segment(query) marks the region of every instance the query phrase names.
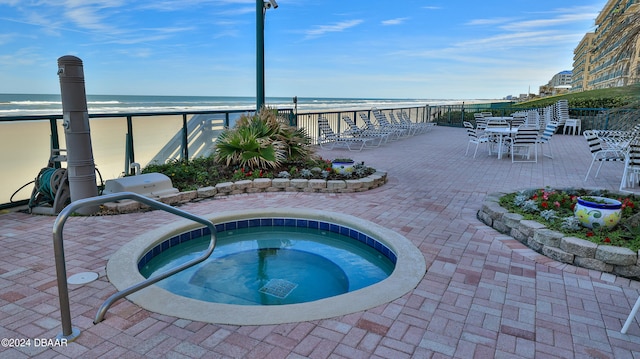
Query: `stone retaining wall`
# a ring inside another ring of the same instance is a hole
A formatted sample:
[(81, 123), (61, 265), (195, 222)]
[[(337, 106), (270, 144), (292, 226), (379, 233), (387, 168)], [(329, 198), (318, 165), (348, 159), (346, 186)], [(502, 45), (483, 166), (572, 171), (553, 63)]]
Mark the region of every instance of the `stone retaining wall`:
[(560, 262), (574, 265), (580, 267), (612, 273), (620, 276), (635, 279), (640, 279), (640, 266), (638, 253), (626, 248), (607, 245), (599, 245), (586, 240), (574, 237), (567, 237), (562, 233), (547, 228), (541, 223), (530, 220), (525, 220), (523, 216), (518, 214), (509, 212), (499, 204), (499, 200), (505, 193), (495, 193), (488, 196), (477, 214), (477, 218), (489, 226), (504, 234), (509, 235), (534, 250), (550, 258)]
[[(192, 191), (183, 192), (162, 196), (154, 199), (167, 204), (174, 205), (201, 199), (247, 193), (272, 192), (297, 192), (320, 193), (352, 193), (365, 191), (382, 186), (387, 180), (387, 172), (377, 172), (361, 179), (345, 180), (298, 179), (277, 178), (273, 179), (265, 178), (220, 183), (215, 186), (202, 188)], [(124, 201), (105, 203), (103, 208), (106, 213), (128, 213), (145, 209), (145, 205), (133, 200), (122, 200)]]

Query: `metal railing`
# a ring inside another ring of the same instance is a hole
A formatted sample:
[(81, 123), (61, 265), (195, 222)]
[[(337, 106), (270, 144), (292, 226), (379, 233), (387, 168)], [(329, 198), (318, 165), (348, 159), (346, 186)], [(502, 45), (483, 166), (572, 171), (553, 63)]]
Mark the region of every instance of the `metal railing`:
[[(231, 110), (225, 111), (173, 112), (89, 114), (95, 164), (101, 178), (108, 179), (117, 178), (125, 174), (134, 174), (137, 164), (145, 165), (154, 161), (163, 162), (170, 160), (186, 160), (199, 156), (205, 156), (211, 153), (216, 138), (222, 129), (232, 126), (235, 120), (244, 114), (253, 114), (253, 110)], [(27, 187), (49, 160), (52, 152), (64, 146), (63, 139), (62, 115), (44, 115), (40, 116), (24, 116), (0, 117), (0, 128), (2, 132), (13, 125), (20, 125), (20, 129), (15, 131), (12, 137), (25, 137), (13, 145), (0, 141), (0, 158), (11, 166), (4, 171), (11, 171), (12, 176), (5, 176), (0, 190), (0, 209), (24, 206), (28, 204), (28, 195), (24, 189), (30, 190), (34, 187)], [(278, 118), (292, 125), (306, 128), (315, 142), (317, 141), (317, 117), (322, 113), (302, 113), (295, 116), (292, 109), (278, 109)], [(418, 121), (422, 120), (427, 107), (401, 108)], [(345, 115), (354, 115), (357, 111), (323, 113), (337, 121)], [(15, 146), (26, 146), (17, 152)], [(347, 124), (338, 124), (343, 131)], [(60, 163), (54, 163), (53, 166), (60, 168)]]
[[(96, 168), (104, 179), (116, 178), (133, 173), (138, 164), (145, 165), (152, 162), (165, 162), (169, 160), (183, 160), (211, 154), (215, 144), (215, 139), (222, 129), (232, 126), (234, 120), (244, 114), (252, 114), (253, 110), (232, 110), (228, 111), (126, 113), (89, 115)], [(29, 200), (17, 196), (16, 200), (4, 191), (20, 191), (20, 187), (38, 173), (46, 162), (46, 155), (61, 147), (62, 115), (0, 117), (0, 126), (19, 122), (27, 125), (28, 130), (22, 130), (14, 136), (24, 136), (28, 149), (20, 151), (0, 142), (0, 156), (10, 154), (11, 167), (5, 170), (12, 172), (12, 176), (5, 176), (0, 191), (0, 209), (26, 205)], [(413, 122), (433, 122), (443, 126), (462, 127), (465, 120), (473, 122), (473, 112), (491, 111), (495, 116), (506, 116), (525, 109), (513, 107), (513, 103), (506, 103), (428, 106), (380, 109), (384, 114), (406, 112)], [(311, 112), (294, 114), (292, 109), (279, 109), (279, 118), (307, 131), (315, 145), (319, 141), (318, 116), (326, 117), (334, 132), (343, 133), (349, 128), (343, 118), (348, 115), (359, 127), (364, 126), (359, 114), (364, 114), (375, 122), (370, 109), (361, 109), (325, 112)], [(571, 108), (570, 117), (582, 119), (582, 129), (622, 129), (631, 127), (636, 121), (630, 122), (622, 110), (617, 112), (602, 108)]]
[(161, 273), (112, 295), (101, 305), (95, 317), (94, 324), (102, 321), (107, 311), (114, 302), (157, 282), (195, 265), (207, 259), (214, 250), (216, 243), (216, 229), (214, 224), (206, 219), (138, 194), (129, 192), (118, 193), (83, 199), (75, 201), (61, 211), (53, 224), (53, 241), (61, 316), (62, 332), (56, 337), (70, 342), (74, 340), (81, 334), (78, 329), (72, 327), (64, 250), (63, 235), (63, 228), (68, 218), (79, 208), (98, 205), (123, 199), (132, 199), (156, 209), (162, 210), (202, 224), (208, 227), (210, 232), (210, 242), (209, 246), (203, 255), (165, 272)]
[[(95, 163), (98, 170), (106, 179), (117, 178), (125, 174), (134, 174), (136, 163), (148, 164), (153, 161), (184, 160), (211, 153), (216, 136), (222, 129), (231, 126), (235, 120), (245, 114), (255, 113), (251, 110), (230, 110), (224, 111), (168, 112), (98, 114), (89, 114)], [(0, 209), (23, 206), (28, 203), (27, 195), (21, 191), (27, 187), (39, 172), (41, 168), (47, 166), (53, 152), (64, 146), (64, 138), (59, 135), (64, 132), (62, 125), (63, 115), (20, 116), (0, 117), (0, 133), (13, 138), (22, 137), (14, 145), (0, 140), (0, 158), (5, 166), (11, 164), (5, 171), (11, 171), (12, 176), (5, 176), (0, 190)], [(294, 122), (292, 109), (277, 110), (281, 118)], [(61, 163), (53, 163), (52, 166), (59, 168)], [(17, 150), (14, 146), (23, 146)]]

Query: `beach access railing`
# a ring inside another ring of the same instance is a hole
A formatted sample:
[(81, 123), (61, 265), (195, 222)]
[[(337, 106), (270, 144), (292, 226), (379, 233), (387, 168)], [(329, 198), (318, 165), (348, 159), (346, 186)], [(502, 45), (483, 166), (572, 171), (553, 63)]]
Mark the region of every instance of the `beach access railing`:
[[(209, 154), (219, 132), (233, 124), (235, 120), (244, 114), (254, 113), (255, 111), (244, 109), (221, 111), (170, 112), (89, 114), (93, 155), (100, 181), (117, 178), (125, 174), (133, 174), (139, 166), (156, 161), (162, 163), (171, 160), (187, 159)], [(49, 166), (58, 168), (63, 167), (60, 162), (49, 163), (56, 150), (66, 148), (62, 114), (47, 115), (15, 116), (0, 117), (0, 161), (3, 165), (5, 173), (10, 175), (3, 176), (0, 187), (0, 209), (26, 205), (33, 192), (33, 182), (42, 168)], [(295, 122), (292, 109), (278, 110), (280, 118), (290, 122)]]
[[(138, 168), (154, 162), (161, 163), (173, 160), (183, 160), (211, 154), (214, 148), (216, 138), (222, 129), (233, 126), (235, 120), (244, 114), (252, 114), (253, 110), (240, 109), (224, 111), (132, 113), (89, 114), (93, 155), (100, 182), (121, 177), (125, 174), (133, 174)], [(33, 181), (38, 175), (41, 169), (48, 166), (54, 150), (66, 148), (64, 141), (63, 115), (52, 115), (0, 117), (0, 162), (5, 173), (0, 184), (0, 209), (22, 206), (27, 204), (33, 190)], [(388, 116), (392, 111), (395, 115), (404, 111), (413, 122), (433, 122), (443, 126), (463, 126), (463, 120), (473, 120), (473, 112), (491, 111), (495, 116), (505, 116), (524, 109), (512, 107), (508, 104), (495, 104), (428, 106), (377, 109)], [(372, 114), (372, 109), (360, 109), (324, 112), (307, 112), (295, 114), (292, 109), (278, 109), (278, 115), (281, 120), (306, 130), (315, 145), (319, 141), (318, 117), (325, 116), (335, 133), (348, 133), (349, 127), (344, 119), (347, 115), (360, 127), (364, 127), (361, 114), (376, 122)], [(624, 129), (632, 127), (621, 113), (601, 109), (570, 109), (571, 118), (582, 118), (582, 129)], [(56, 162), (51, 165), (58, 168), (62, 165)]]
[[(162, 163), (173, 160), (183, 160), (211, 154), (218, 134), (225, 128), (233, 126), (235, 120), (244, 114), (253, 114), (253, 110), (240, 109), (223, 111), (126, 113), (88, 114), (90, 125), (93, 156), (100, 182), (121, 177), (126, 174), (134, 174), (137, 169), (153, 162)], [(42, 168), (47, 167), (56, 150), (67, 148), (64, 141), (63, 114), (0, 117), (0, 161), (6, 174), (0, 184), (0, 210), (27, 205), (34, 189), (33, 183)], [(278, 109), (278, 117), (291, 125), (305, 128), (315, 144), (318, 139), (317, 117), (325, 114), (337, 131), (344, 132), (348, 126), (342, 121), (343, 116), (351, 116), (361, 125), (358, 113), (362, 111), (371, 116), (370, 110), (353, 110), (338, 112), (294, 113), (293, 109)], [(380, 109), (384, 111), (404, 111), (416, 122), (425, 121), (428, 106), (406, 108)], [(50, 165), (57, 168), (63, 167), (60, 162), (54, 162)]]

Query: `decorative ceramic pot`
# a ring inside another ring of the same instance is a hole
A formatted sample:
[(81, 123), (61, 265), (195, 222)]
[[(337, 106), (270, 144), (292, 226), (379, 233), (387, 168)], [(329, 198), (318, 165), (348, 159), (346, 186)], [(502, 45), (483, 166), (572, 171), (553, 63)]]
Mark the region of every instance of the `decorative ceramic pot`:
[(347, 174), (353, 172), (354, 161), (338, 161), (334, 160), (332, 163), (332, 168), (335, 173), (342, 174)]
[(574, 214), (579, 220), (582, 225), (588, 228), (596, 229), (601, 227), (612, 228), (620, 221), (622, 204), (621, 202), (610, 198), (589, 196), (584, 198), (578, 196), (578, 201), (574, 209)]

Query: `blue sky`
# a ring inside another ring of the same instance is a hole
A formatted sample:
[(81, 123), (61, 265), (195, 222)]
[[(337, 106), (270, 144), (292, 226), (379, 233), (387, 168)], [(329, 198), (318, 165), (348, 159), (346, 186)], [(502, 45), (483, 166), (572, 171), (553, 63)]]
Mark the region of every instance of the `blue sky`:
[[(498, 98), (527, 92), (530, 87), (533, 94), (556, 73), (572, 68), (573, 50), (586, 32), (594, 30), (594, 20), (607, 0), (510, 0), (462, 1), (424, 0), (377, 1), (325, 0), (317, 1), (277, 0), (280, 7), (266, 11), (265, 30), (266, 96), (449, 99)], [(0, 93), (59, 93), (59, 81), (56, 75), (58, 57), (73, 55), (83, 59), (87, 94), (252, 96), (256, 94), (255, 0), (0, 0)]]

